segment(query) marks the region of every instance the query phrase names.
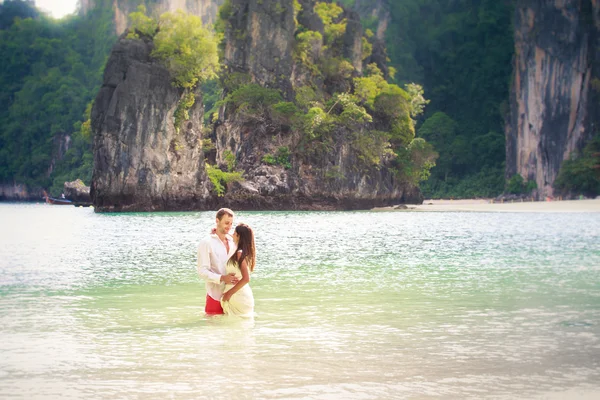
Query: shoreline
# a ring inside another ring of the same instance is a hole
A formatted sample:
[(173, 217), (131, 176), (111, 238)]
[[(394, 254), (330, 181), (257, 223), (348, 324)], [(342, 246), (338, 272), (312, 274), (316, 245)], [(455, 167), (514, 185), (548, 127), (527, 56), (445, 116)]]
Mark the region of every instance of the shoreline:
[(555, 201), (511, 202), (498, 203), (491, 199), (466, 199), (462, 200), (424, 200), (422, 204), (403, 204), (395, 206), (374, 208), (370, 211), (430, 212), (530, 212), (553, 213), (593, 213), (600, 212), (600, 199), (570, 200)]
[[(494, 199), (469, 199), (447, 200), (436, 200), (430, 199), (424, 200), (422, 204), (411, 204), (409, 203), (383, 207), (376, 207), (368, 209), (363, 209), (363, 211), (381, 212), (388, 212), (392, 211), (397, 212), (517, 212), (540, 213), (600, 213), (600, 198), (595, 199), (573, 200), (539, 201), (519, 201), (499, 203), (494, 201)], [(45, 201), (0, 201), (0, 204), (46, 204)], [(169, 210), (172, 211), (199, 211), (197, 210)], [(310, 211), (324, 211), (315, 209)]]

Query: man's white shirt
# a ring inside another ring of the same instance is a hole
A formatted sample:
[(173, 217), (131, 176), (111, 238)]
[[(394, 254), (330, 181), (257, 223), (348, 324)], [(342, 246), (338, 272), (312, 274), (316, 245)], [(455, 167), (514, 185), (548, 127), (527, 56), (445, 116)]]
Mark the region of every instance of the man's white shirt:
[(230, 257), (235, 253), (236, 247), (230, 235), (226, 235), (229, 247), (229, 253), (224, 244), (216, 234), (211, 234), (200, 242), (198, 249), (197, 266), (198, 274), (206, 281), (206, 290), (208, 295), (215, 300), (220, 301), (226, 284), (220, 281), (222, 275), (226, 275), (226, 264)]

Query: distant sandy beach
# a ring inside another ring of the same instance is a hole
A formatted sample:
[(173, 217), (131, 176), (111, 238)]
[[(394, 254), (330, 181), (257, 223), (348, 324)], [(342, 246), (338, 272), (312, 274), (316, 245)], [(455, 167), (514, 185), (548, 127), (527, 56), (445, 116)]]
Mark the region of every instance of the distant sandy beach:
[(463, 200), (424, 200), (423, 204), (419, 205), (409, 204), (387, 207), (374, 208), (372, 211), (426, 211), (441, 212), (446, 211), (459, 212), (463, 211), (476, 212), (533, 212), (556, 213), (564, 212), (571, 213), (581, 213), (600, 212), (600, 199), (578, 200), (550, 201), (524, 202), (505, 202), (503, 203), (495, 202), (491, 199), (467, 199)]

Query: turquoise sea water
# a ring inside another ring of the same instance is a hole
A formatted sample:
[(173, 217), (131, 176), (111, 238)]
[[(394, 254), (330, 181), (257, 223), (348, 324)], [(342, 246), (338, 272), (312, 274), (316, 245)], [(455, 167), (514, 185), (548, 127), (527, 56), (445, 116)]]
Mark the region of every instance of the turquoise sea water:
[(264, 398), (359, 399), (411, 398), (594, 398), (600, 395), (600, 214), (413, 212), (239, 212), (237, 220), (250, 224), (256, 231), (258, 264), (250, 282), (255, 295), (257, 316), (253, 321), (203, 316), (205, 289), (196, 272), (196, 245), (214, 221), (214, 212), (95, 214), (92, 209), (28, 204), (0, 204), (0, 398), (47, 399), (57, 398), (132, 399)]

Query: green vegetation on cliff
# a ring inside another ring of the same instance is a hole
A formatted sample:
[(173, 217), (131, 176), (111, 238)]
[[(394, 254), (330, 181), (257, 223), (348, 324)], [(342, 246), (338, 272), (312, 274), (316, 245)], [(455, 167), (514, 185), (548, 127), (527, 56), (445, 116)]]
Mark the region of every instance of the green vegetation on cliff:
[(24, 183), (31, 187), (51, 188), (51, 193), (55, 195), (61, 193), (63, 181), (80, 178), (90, 185), (91, 173), (91, 138), (85, 122), (89, 116), (86, 110), (98, 91), (106, 59), (115, 38), (111, 3), (107, 0), (97, 2), (98, 6), (85, 17), (72, 16), (58, 21), (36, 11), (31, 2), (16, 0), (6, 0), (0, 6), (0, 139), (0, 183)]
[(565, 160), (562, 166), (558, 176), (554, 183), (554, 188), (560, 193), (564, 195), (569, 194), (579, 194), (591, 197), (595, 197), (600, 195), (600, 134), (597, 134), (585, 147), (581, 153), (574, 153), (569, 160)]
[(234, 182), (238, 182), (243, 180), (241, 172), (235, 171), (223, 171), (220, 169), (207, 163), (206, 162), (205, 166), (209, 179), (213, 185), (214, 191), (219, 197), (224, 195), (227, 184)]
[(158, 24), (158, 30), (154, 38), (154, 49), (151, 55), (162, 61), (170, 72), (177, 86), (189, 89), (206, 80), (216, 78), (219, 65), (217, 51), (217, 40), (213, 32), (203, 26), (199, 17), (179, 11), (175, 13), (168, 12), (161, 15)]
[[(423, 111), (426, 102), (420, 85), (410, 84), (403, 88), (387, 81), (377, 64), (364, 65), (364, 72), (357, 71), (345, 52), (348, 21), (343, 9), (334, 3), (317, 2), (313, 11), (323, 24), (323, 33), (310, 30), (297, 22), (293, 56), (297, 76), (293, 89), (295, 95), (292, 101), (286, 101), (277, 87), (271, 88), (252, 83), (249, 74), (224, 70), (219, 82), (227, 96), (215, 105), (226, 105), (227, 114), (246, 124), (259, 124), (274, 133), (292, 132), (296, 140), (258, 155), (264, 164), (282, 166), (289, 170), (296, 160), (309, 165), (327, 182), (345, 178), (334, 157), (334, 149), (341, 144), (347, 144), (355, 160), (351, 168), (359, 173), (373, 173), (384, 166), (392, 171), (399, 181), (414, 186), (429, 176), (429, 171), (435, 164), (436, 152), (424, 139), (415, 139), (415, 120)], [(229, 19), (242, 12), (227, 2), (221, 8), (218, 26), (222, 27), (225, 38), (240, 36)], [(365, 60), (372, 50), (372, 33), (366, 32), (362, 38), (364, 46), (359, 58)]]

